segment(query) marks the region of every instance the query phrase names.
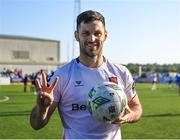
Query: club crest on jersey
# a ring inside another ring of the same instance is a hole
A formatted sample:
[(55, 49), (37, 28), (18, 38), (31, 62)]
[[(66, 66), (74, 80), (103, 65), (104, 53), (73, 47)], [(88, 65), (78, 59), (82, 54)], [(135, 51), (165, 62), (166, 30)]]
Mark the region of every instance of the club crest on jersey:
[(109, 77), (109, 81), (114, 83), (117, 84), (118, 84), (118, 80), (117, 77)]

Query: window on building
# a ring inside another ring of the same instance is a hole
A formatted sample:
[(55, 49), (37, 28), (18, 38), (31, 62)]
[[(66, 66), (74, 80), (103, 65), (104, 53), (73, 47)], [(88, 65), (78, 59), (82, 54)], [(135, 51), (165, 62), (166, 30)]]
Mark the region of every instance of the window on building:
[(54, 58), (52, 57), (47, 57), (46, 60), (50, 61), (54, 61)]
[(16, 59), (29, 59), (30, 55), (29, 56), (29, 51), (13, 51), (12, 54), (13, 58)]

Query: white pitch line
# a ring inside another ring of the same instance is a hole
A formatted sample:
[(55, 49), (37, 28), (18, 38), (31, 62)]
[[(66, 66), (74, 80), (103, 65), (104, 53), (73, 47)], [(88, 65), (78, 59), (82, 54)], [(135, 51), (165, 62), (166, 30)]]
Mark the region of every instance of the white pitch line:
[(1, 99), (0, 102), (5, 102), (9, 100), (10, 98), (8, 96), (4, 96), (4, 99)]

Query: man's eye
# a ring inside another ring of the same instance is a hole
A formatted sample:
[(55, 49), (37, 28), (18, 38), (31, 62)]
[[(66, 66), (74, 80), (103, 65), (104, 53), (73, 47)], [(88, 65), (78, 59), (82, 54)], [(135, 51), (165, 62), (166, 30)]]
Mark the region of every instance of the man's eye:
[(98, 32), (94, 34), (96, 35), (94, 36), (101, 36), (103, 34), (99, 32)]
[(82, 33), (83, 36), (88, 36), (90, 34), (87, 32)]

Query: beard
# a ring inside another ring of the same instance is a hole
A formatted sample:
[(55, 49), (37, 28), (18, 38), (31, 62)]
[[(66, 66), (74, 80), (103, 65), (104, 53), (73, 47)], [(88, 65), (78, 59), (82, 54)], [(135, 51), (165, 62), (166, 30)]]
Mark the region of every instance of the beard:
[(85, 56), (91, 57), (92, 58), (96, 56), (98, 56), (102, 54), (103, 43), (101, 42), (97, 42), (95, 43), (87, 43), (79, 44), (80, 46), (80, 53)]

